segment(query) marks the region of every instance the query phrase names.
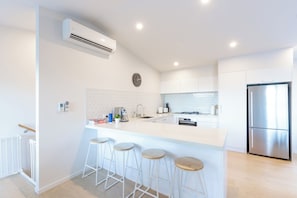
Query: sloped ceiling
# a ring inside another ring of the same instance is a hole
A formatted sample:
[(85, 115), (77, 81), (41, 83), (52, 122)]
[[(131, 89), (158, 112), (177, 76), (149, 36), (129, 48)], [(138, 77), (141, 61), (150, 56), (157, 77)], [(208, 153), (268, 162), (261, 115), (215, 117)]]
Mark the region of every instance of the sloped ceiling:
[[(60, 0), (16, 0), (6, 1), (0, 0), (0, 23), (19, 26), (23, 28), (34, 29), (35, 25), (34, 18), (34, 9), (35, 4), (65, 13), (70, 16), (88, 21), (101, 29), (109, 36), (115, 39), (146, 63), (160, 71), (165, 71), (182, 68), (215, 65), (219, 59), (223, 58), (297, 46), (297, 0), (212, 0), (206, 5), (201, 4), (200, 0), (86, 0), (82, 1)], [(142, 22), (144, 26), (143, 31), (137, 31), (134, 26), (138, 22)], [(227, 45), (233, 40), (238, 41), (238, 46), (232, 49)], [(179, 67), (173, 67), (174, 60), (180, 63)]]

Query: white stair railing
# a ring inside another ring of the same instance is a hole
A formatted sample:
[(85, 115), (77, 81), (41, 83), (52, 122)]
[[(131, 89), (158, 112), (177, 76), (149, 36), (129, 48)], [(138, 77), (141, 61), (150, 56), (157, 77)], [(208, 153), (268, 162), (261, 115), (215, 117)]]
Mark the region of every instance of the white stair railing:
[(35, 184), (36, 182), (36, 141), (32, 139), (31, 138), (29, 142), (30, 148), (30, 154), (31, 170), (31, 178)]
[(0, 178), (6, 177), (15, 174), (19, 172), (21, 168), (20, 157), (20, 136), (14, 136), (10, 137), (1, 137), (0, 140)]

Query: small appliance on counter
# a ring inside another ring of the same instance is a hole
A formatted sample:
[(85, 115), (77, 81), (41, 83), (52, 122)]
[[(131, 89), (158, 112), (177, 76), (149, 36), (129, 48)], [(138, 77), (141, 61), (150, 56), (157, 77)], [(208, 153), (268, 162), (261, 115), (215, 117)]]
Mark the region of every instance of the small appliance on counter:
[(119, 121), (124, 122), (128, 122), (129, 121), (128, 114), (125, 108), (122, 108), (121, 111), (121, 120)]
[(210, 109), (210, 114), (213, 115), (218, 115), (218, 105), (212, 105)]
[(164, 110), (166, 113), (170, 112), (170, 110), (169, 103), (166, 103), (165, 106)]
[(163, 107), (158, 107), (158, 113), (161, 114), (163, 113)]
[(128, 114), (125, 108), (123, 107), (114, 107), (114, 111), (113, 112), (114, 116), (118, 114), (119, 116), (120, 114), (120, 120), (121, 122), (125, 122), (129, 121)]

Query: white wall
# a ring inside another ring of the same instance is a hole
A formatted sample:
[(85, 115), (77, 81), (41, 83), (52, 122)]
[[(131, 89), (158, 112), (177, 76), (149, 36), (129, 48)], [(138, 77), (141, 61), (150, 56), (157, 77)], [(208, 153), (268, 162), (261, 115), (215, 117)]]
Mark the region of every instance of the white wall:
[[(87, 145), (87, 140), (91, 134), (84, 130), (85, 120), (85, 96), (87, 88), (116, 90), (149, 93), (159, 93), (159, 73), (143, 63), (132, 55), (124, 48), (119, 45), (116, 53), (108, 59), (104, 59), (100, 57), (89, 54), (82, 50), (78, 50), (73, 45), (62, 40), (61, 32), (62, 20), (66, 17), (61, 14), (56, 13), (40, 7), (38, 20), (39, 30), (39, 44), (38, 48), (39, 56), (39, 80), (38, 99), (39, 107), (38, 111), (39, 117), (38, 127), (39, 165), (39, 179), (36, 191), (42, 192), (79, 173), (83, 166)], [(70, 110), (66, 113), (58, 113), (56, 110), (57, 103), (67, 99), (70, 103)], [(134, 72), (142, 73), (143, 82), (141, 87), (136, 88), (132, 85), (131, 78)]]
[(11, 136), (22, 133), (23, 129), (19, 128), (17, 124), (25, 124), (35, 128), (35, 33), (29, 31), (8, 27), (0, 26), (0, 102), (0, 115), (1, 125), (0, 136)]

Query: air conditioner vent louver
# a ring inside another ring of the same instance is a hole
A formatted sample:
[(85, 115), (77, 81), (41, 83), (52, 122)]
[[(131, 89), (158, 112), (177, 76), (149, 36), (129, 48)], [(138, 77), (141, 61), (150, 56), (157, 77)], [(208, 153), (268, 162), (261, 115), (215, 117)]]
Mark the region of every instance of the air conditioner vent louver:
[(71, 34), (70, 37), (71, 38), (81, 42), (85, 43), (89, 45), (91, 45), (97, 48), (105, 50), (111, 53), (112, 51), (112, 49), (102, 45), (89, 40), (74, 34)]
[(70, 19), (65, 19), (63, 22), (63, 39), (66, 40), (70, 41), (76, 44), (89, 49), (94, 50), (106, 55), (110, 55), (110, 54), (115, 52), (116, 48), (116, 41), (102, 34), (82, 25)]

